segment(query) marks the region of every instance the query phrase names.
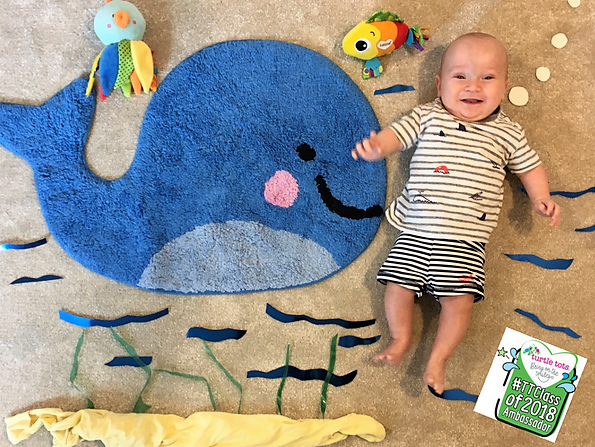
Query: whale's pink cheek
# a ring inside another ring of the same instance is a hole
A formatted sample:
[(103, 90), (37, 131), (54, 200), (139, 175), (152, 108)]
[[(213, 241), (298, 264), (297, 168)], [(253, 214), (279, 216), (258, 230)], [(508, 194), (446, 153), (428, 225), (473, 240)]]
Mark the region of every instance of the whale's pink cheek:
[(299, 188), (297, 180), (287, 171), (279, 170), (265, 183), (264, 196), (266, 201), (274, 205), (285, 208), (289, 208), (298, 196)]

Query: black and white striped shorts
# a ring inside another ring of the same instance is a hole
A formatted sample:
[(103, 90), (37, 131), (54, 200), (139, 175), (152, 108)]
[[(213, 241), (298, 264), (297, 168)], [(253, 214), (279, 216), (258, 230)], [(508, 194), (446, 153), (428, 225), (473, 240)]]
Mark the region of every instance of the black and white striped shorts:
[(435, 239), (405, 233), (401, 233), (397, 238), (386, 260), (378, 272), (377, 279), (382, 284), (392, 282), (415, 292), (417, 299), (424, 293), (432, 294), (437, 301), (442, 297), (466, 294), (473, 294), (476, 302), (484, 299), (484, 292), (485, 274), (484, 270), (485, 258), (485, 243), (459, 240)]

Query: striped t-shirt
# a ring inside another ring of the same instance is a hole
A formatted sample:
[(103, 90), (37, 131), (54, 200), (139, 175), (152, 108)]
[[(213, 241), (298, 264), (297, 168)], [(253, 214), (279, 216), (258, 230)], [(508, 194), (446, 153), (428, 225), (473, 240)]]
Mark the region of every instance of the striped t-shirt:
[(400, 230), (426, 237), (486, 242), (497, 223), (498, 216), (502, 206), (505, 167), (516, 174), (531, 170), (541, 163), (538, 156), (528, 145), (523, 129), (499, 110), (482, 121), (470, 122), (459, 120), (448, 112), (439, 98), (434, 101), (417, 107), (408, 115), (390, 125), (406, 149), (417, 145), (410, 164), (410, 177), (400, 197), (385, 210), (388, 221)]

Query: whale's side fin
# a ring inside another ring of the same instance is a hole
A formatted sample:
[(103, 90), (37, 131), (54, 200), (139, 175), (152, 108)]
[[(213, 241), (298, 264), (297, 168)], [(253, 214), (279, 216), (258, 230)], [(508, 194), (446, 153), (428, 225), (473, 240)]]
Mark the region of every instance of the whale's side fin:
[(76, 155), (81, 155), (71, 153), (85, 147), (88, 134), (93, 120), (95, 105), (94, 94), (88, 97), (85, 95), (87, 80), (80, 78), (71, 83), (42, 105), (37, 106), (7, 103), (0, 103), (0, 145), (29, 162), (32, 167), (40, 164), (56, 162), (60, 157)]

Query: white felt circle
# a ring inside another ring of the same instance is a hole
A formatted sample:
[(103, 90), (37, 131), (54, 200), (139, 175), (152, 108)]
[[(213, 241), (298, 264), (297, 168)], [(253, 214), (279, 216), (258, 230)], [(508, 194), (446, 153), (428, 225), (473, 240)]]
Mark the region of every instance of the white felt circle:
[(558, 33), (552, 37), (551, 42), (553, 46), (559, 49), (564, 47), (568, 42), (568, 39), (566, 35), (562, 33)]
[(580, 6), (581, 2), (580, 0), (568, 0), (569, 5), (574, 8), (578, 8), (576, 7)]
[(550, 79), (551, 74), (550, 70), (546, 67), (539, 67), (536, 71), (536, 76), (540, 81), (544, 82)]
[(525, 88), (518, 86), (511, 88), (509, 95), (509, 99), (512, 104), (518, 106), (523, 106), (527, 104), (529, 97), (528, 92)]

